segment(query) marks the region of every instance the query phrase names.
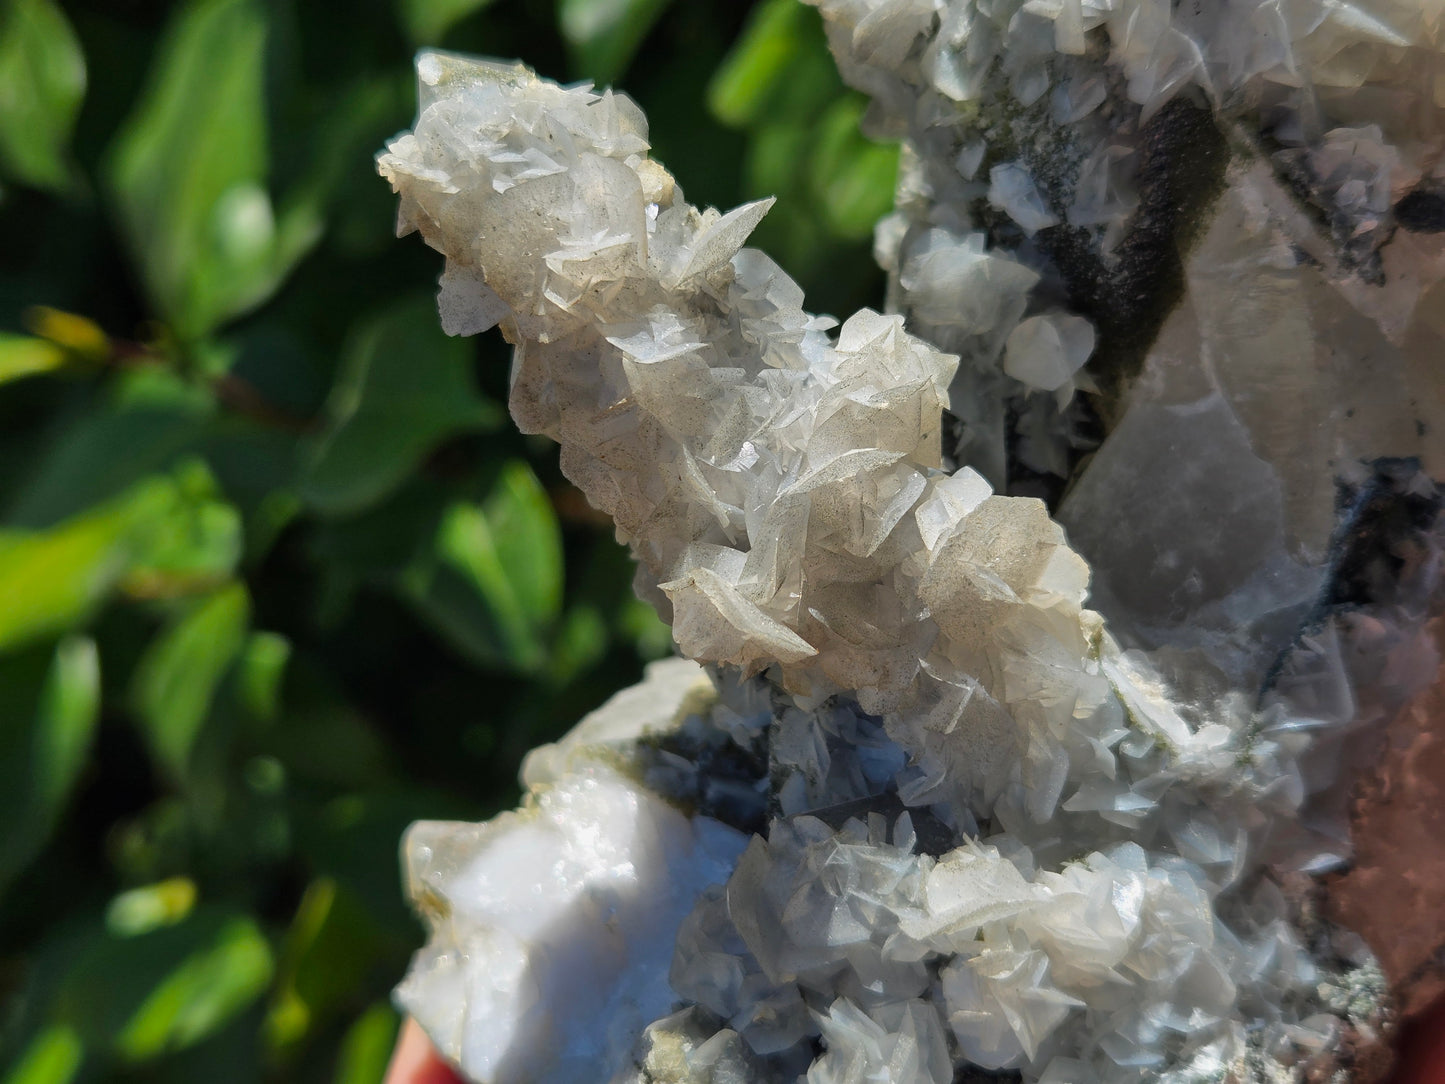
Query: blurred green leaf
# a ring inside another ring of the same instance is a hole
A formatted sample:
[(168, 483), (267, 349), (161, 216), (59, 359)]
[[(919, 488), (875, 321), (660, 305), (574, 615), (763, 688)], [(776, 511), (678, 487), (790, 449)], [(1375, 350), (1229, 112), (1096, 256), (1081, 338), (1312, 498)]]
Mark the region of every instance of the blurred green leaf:
[(802, 33), (809, 11), (796, 0), (766, 0), (751, 13), (745, 31), (714, 74), (708, 88), (708, 105), (714, 116), (727, 125), (742, 126), (756, 120), (781, 85), (795, 78), (798, 58), (804, 47)]
[(860, 95), (850, 94), (829, 108), (820, 122), (818, 140), (810, 165), (813, 188), (832, 230), (840, 237), (860, 239), (870, 237), (877, 221), (892, 208), (897, 173), (899, 150), (898, 145), (873, 143), (861, 135), (859, 127), (866, 104)]
[(283, 636), (268, 632), (256, 632), (249, 637), (238, 663), (237, 686), (239, 698), (249, 712), (257, 719), (269, 722), (276, 718), (279, 706), (281, 685), (291, 653), (291, 642)]
[(175, 493), (166, 481), (152, 480), (132, 489), (126, 496), (44, 531), (0, 530), (0, 651), (60, 632), (85, 619), (128, 569), (143, 544), (144, 530), (171, 509)]
[[(175, 356), (176, 343), (166, 340), (157, 347), (165, 352), (157, 364), (144, 364), (127, 367), (116, 373), (111, 390), (113, 401), (112, 409), (124, 411), (169, 411), (197, 418), (212, 419), (219, 410), (214, 387), (204, 380), (196, 379), (196, 373), (183, 371)], [(211, 349), (212, 343), (202, 341), (196, 345), (194, 356), (198, 361), (196, 369), (203, 371), (209, 365), (213, 374), (232, 356), (226, 351)]]
[(197, 886), (190, 877), (174, 877), (163, 881), (128, 890), (114, 897), (106, 909), (106, 928), (115, 935), (125, 937), (139, 936), (182, 921), (191, 913), (197, 899)]
[(211, 589), (229, 577), (238, 563), (243, 546), (241, 518), (237, 510), (221, 498), (214, 477), (206, 464), (197, 458), (181, 462), (172, 472), (177, 499), (167, 515), (152, 522), (144, 548), (122, 582), (127, 593), (137, 598), (161, 598), (192, 594)]
[(748, 150), (746, 165), (748, 181), (755, 191), (764, 192), (790, 191), (797, 186), (799, 162), (806, 160), (816, 134), (810, 121), (789, 122), (776, 121), (761, 127), (753, 133)]
[(533, 672), (546, 661), (546, 636), (560, 608), (563, 574), (560, 530), (545, 492), (526, 463), (514, 460), (503, 469), (493, 490), (480, 506), (459, 502), (447, 510), (437, 532), (434, 549), (406, 572), (405, 583), (414, 602), (453, 643), (477, 660)]
[(153, 801), (134, 816), (123, 818), (116, 822), (108, 845), (114, 876), (125, 884), (159, 881), (186, 867), (186, 858), (195, 834), (193, 810), (181, 796), (166, 795)]
[(192, 954), (151, 992), (117, 1036), (117, 1048), (124, 1057), (134, 1061), (149, 1060), (164, 1052), (188, 1047), (212, 1034), (232, 1016), (259, 998), (270, 983), (274, 968), (270, 944), (250, 918), (237, 918), (223, 925), (212, 943)]
[(465, 340), (447, 337), (440, 329), (433, 301), (417, 299), (394, 307), (367, 324), (350, 346), (327, 406), (328, 424), (314, 450), (302, 488), (304, 499), (325, 514), (335, 515), (359, 512), (394, 490), (439, 441), (462, 432), (489, 429), (501, 423), (501, 409), (478, 396), (470, 376), (471, 349)]
[(396, 1012), (383, 1002), (373, 1005), (364, 1012), (347, 1031), (342, 1042), (333, 1084), (381, 1084), (387, 1068), (396, 1039), (400, 1023)]
[(0, 730), (0, 831), (0, 890), (34, 857), (54, 828), (85, 765), (100, 710), (100, 664), (95, 642), (80, 636), (61, 640), (48, 655), (35, 651), (0, 660), (0, 713), (10, 724)]
[(4, 1078), (4, 1084), (67, 1084), (74, 1079), (80, 1068), (84, 1057), (84, 1047), (75, 1029), (62, 1023), (47, 1028), (32, 1040), (10, 1072)]
[(62, 367), (69, 358), (65, 350), (53, 343), (41, 338), (0, 333), (0, 384), (28, 376), (54, 371)]
[(215, 691), (244, 644), (251, 606), (245, 586), (234, 582), (206, 598), (163, 630), (147, 648), (133, 676), (132, 700), (145, 737), (157, 762), (176, 780), (185, 780), (196, 740), (209, 712)]
[(672, 0), (558, 0), (558, 22), (577, 73), (600, 84), (610, 84), (621, 76), (653, 26)]
[(554, 681), (561, 685), (567, 683), (599, 661), (606, 652), (608, 640), (607, 623), (595, 606), (579, 605), (568, 612), (548, 653), (549, 670)]
[(110, 403), (102, 403), (60, 429), (31, 472), (31, 478), (7, 511), (6, 522), (38, 529), (51, 526), (102, 501), (111, 500), (149, 475), (168, 468), (204, 431), (205, 420), (187, 412), (152, 408), (118, 409)]
[[(518, 607), (536, 622), (545, 625), (553, 621), (561, 606), (564, 570), (561, 536), (556, 516), (546, 492), (529, 466), (521, 460), (514, 460), (503, 468), (495, 485), (483, 502), (482, 509), (494, 542), (496, 555), (510, 593), (515, 597)], [(459, 560), (470, 560), (472, 552), (460, 538), (459, 547), (451, 553)]]
[(314, 702), (297, 707), (288, 707), (285, 725), (270, 729), (263, 740), (266, 750), (285, 763), (292, 773), (312, 784), (319, 783), (332, 787), (363, 787), (382, 783), (387, 779), (390, 751), (365, 718), (343, 702)]
[(83, 767), (100, 710), (100, 662), (95, 642), (85, 637), (70, 637), (58, 643), (37, 714), (37, 737), (31, 771), (31, 785), (45, 816), (53, 820), (67, 797)]
[(31, 306), (24, 314), (24, 322), (28, 331), (68, 352), (92, 362), (104, 361), (111, 356), (112, 347), (108, 337), (96, 322), (81, 315), (45, 306)]
[(382, 581), (399, 574), (413, 559), (420, 548), (429, 545), (445, 510), (455, 499), (455, 490), (437, 481), (423, 477), (416, 477), (382, 501), (359, 514), (345, 518), (322, 521), (317, 526), (312, 544), (314, 559), (324, 569), (344, 571), (362, 579)]
[(623, 602), (618, 619), (618, 627), (634, 645), (639, 656), (644, 659), (656, 659), (672, 654), (674, 645), (671, 627), (661, 620), (652, 606), (632, 596)]
[(184, 340), (196, 340), (222, 322), (264, 301), (320, 235), (317, 207), (310, 200), (290, 206), (278, 219), (267, 190), (267, 131), (264, 87), (267, 14), (261, 0), (195, 0), (177, 9), (151, 74), (150, 86), (112, 145), (107, 176), (124, 230), (153, 303)]
[(0, 5), (0, 170), (19, 181), (43, 188), (64, 188), (73, 182), (67, 155), (68, 142), (86, 90), (86, 66), (79, 42), (59, 6), (51, 0), (4, 0)]
[(453, 25), (470, 15), (488, 6), (494, 0), (397, 0), (398, 13), (412, 43), (419, 46), (437, 44)]
[(358, 946), (378, 946), (381, 942), (373, 920), (345, 887), (332, 879), (322, 878), (309, 885), (295, 914), (283, 950), (275, 998), (267, 1018), (268, 1043), (274, 1051), (281, 1052), (300, 1043), (311, 1030), (324, 1025), (341, 1012), (378, 959), (374, 952), (361, 951)]

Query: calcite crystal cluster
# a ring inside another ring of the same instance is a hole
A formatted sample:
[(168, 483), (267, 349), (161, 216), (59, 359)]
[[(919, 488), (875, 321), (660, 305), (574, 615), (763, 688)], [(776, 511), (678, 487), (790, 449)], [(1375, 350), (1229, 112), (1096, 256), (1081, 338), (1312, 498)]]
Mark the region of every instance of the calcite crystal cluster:
[(405, 841), (407, 888), (432, 933), (397, 995), (445, 1054), (479, 1084), (685, 1084), (1197, 1081), (1372, 1080), (1388, 1062), (1389, 985), (1364, 939), (1334, 922), (1319, 876), (1348, 862), (1348, 766), (1440, 666), (1427, 621), (1441, 591), (1435, 417), (1445, 221), (1440, 15), (1415, 4), (994, 0), (820, 0), (844, 75), (876, 96), (874, 124), (906, 142), (898, 208), (877, 235), (896, 315), (810, 316), (795, 282), (745, 241), (772, 201), (700, 212), (648, 152), (645, 118), (625, 96), (544, 82), (522, 67), (423, 53), (419, 120), (378, 161), (401, 198), (400, 226), (445, 254), (439, 312), (449, 333), (500, 330), (515, 347), (510, 406), (519, 426), (558, 441), (564, 469), (637, 556), (637, 589), (672, 625), (680, 652), (524, 765), (525, 806), (486, 825), (417, 824)]
[(1115, 629), (1142, 644), (1204, 650), (1235, 686), (1256, 689), (1326, 585), (1339, 486), (1360, 487), (1379, 457), (1418, 457), (1430, 478), (1445, 472), (1445, 391), (1435, 363), (1445, 345), (1445, 160), (1445, 10), (1432, 0), (1144, 2), (809, 0), (821, 9), (843, 75), (874, 96), (871, 131), (905, 141), (897, 211), (878, 230), (878, 255), (893, 277), (890, 306), (908, 314), (910, 329), (960, 356), (945, 450), (1009, 490), (1062, 495), (1058, 518), (1093, 569), (1092, 600)]

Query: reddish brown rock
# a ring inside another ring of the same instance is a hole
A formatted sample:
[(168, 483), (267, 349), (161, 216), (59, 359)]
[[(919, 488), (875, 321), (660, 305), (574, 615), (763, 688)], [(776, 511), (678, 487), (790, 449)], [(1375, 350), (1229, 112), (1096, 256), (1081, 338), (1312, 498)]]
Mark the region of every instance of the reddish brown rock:
[[(1420, 1014), (1445, 993), (1445, 667), (1442, 663), (1435, 683), (1410, 701), (1384, 728), (1378, 758), (1356, 779), (1351, 816), (1351, 833), (1355, 859), (1349, 871), (1328, 879), (1327, 913), (1332, 920), (1359, 933), (1373, 949), (1389, 981), (1402, 1019)], [(1438, 618), (1430, 625), (1437, 644), (1445, 649), (1445, 619)]]

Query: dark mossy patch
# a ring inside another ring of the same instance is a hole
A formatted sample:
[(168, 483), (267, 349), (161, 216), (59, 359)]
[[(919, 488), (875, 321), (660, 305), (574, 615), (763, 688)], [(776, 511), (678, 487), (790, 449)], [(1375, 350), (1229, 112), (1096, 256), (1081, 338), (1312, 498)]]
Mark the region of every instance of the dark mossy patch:
[(1393, 210), (1396, 223), (1406, 231), (1418, 233), (1434, 233), (1445, 232), (1445, 191), (1420, 187), (1405, 195), (1395, 206)]
[(1093, 232), (1064, 225), (1039, 233), (1038, 246), (1055, 262), (1064, 282), (1071, 307), (1094, 323), (1100, 339), (1090, 369), (1100, 387), (1099, 411), (1106, 425), (1114, 420), (1116, 405), (1139, 372), (1163, 322), (1184, 294), (1184, 257), (1199, 233), (1208, 209), (1222, 189), (1230, 149), (1207, 108), (1180, 96), (1162, 107), (1141, 132), (1138, 176), (1140, 200), (1126, 235), (1110, 262), (1102, 258)]
[(1324, 603), (1329, 606), (1396, 603), (1402, 576), (1413, 555), (1424, 548), (1425, 538), (1441, 513), (1442, 500), (1437, 488), (1420, 477), (1420, 462), (1412, 458), (1393, 458), (1374, 461), (1370, 477), (1361, 485), (1341, 485), (1336, 503), (1341, 523), (1333, 543), (1334, 558)]

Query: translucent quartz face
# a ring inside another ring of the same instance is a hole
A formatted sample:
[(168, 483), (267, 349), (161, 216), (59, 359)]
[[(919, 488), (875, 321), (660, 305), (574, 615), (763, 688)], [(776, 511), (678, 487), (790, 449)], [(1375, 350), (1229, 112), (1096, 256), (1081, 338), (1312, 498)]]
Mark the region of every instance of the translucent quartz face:
[[(908, 143), (898, 211), (878, 232), (903, 315), (810, 316), (798, 285), (746, 240), (772, 201), (721, 212), (694, 208), (648, 150), (645, 118), (625, 96), (544, 82), (524, 68), (423, 53), (419, 120), (378, 159), (401, 200), (400, 225), (445, 255), (439, 315), (456, 335), (499, 328), (515, 348), (510, 407), (521, 428), (557, 439), (565, 471), (633, 548), (639, 592), (671, 623), (683, 660), (672, 660), (527, 760), (525, 807), (484, 826), (419, 824), (407, 838), (408, 889), (433, 932), (398, 997), (475, 1081), (948, 1082), (964, 1067), (1017, 1072), (1029, 1082), (1274, 1080), (1335, 1071), (1381, 1035), (1383, 982), (1364, 944), (1314, 916), (1309, 876), (1344, 861), (1343, 823), (1329, 817), (1343, 741), (1390, 712), (1435, 671), (1420, 625), (1438, 586), (1434, 432), (1413, 423), (1436, 402), (1442, 234), (1425, 232), (1438, 161), (1436, 14), (1417, 5), (1088, 3), (819, 0), (843, 73), (876, 96), (882, 121)], [(1060, 528), (1041, 500), (1009, 494), (1015, 475), (1070, 475)], [(1362, 509), (1412, 507), (1377, 554)], [(1085, 609), (1093, 563), (1102, 614)]]

